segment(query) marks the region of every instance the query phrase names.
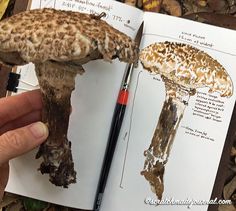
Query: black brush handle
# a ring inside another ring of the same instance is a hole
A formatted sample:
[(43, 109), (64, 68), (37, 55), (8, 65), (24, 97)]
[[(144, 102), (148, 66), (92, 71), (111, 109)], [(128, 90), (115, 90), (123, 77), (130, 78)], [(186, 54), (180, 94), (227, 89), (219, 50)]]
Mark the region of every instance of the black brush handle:
[(97, 189), (94, 206), (93, 209), (95, 211), (99, 211), (100, 209), (101, 204), (109, 173), (115, 150), (117, 143), (124, 116), (127, 102), (128, 98), (128, 90), (121, 90), (116, 105), (113, 116), (109, 135), (108, 142), (105, 153), (101, 172)]

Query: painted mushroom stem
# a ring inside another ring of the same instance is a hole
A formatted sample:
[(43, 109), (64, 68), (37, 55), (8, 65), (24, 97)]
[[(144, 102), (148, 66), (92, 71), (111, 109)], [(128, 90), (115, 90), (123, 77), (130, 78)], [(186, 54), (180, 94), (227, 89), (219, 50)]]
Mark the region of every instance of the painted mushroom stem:
[[(162, 194), (164, 190), (164, 183), (163, 179), (165, 168), (165, 166), (168, 161), (171, 149), (175, 136), (177, 130), (180, 122), (183, 116), (186, 105), (190, 95), (194, 90), (188, 90), (181, 86), (174, 84), (168, 79), (163, 76), (162, 79), (165, 83), (166, 93), (165, 99), (159, 119), (149, 148), (145, 150), (144, 155), (146, 158), (143, 171), (141, 173), (149, 182), (154, 193), (156, 193), (159, 199), (162, 199)], [(174, 93), (180, 94), (177, 97)]]
[(84, 72), (82, 65), (92, 60), (103, 59), (110, 62), (115, 58), (128, 63), (132, 63), (137, 62), (139, 50), (136, 43), (129, 37), (125, 34), (117, 30), (101, 19), (106, 14), (102, 13), (97, 16), (75, 12), (58, 10), (46, 8), (26, 11), (13, 16), (0, 22), (0, 62), (13, 66), (26, 64), (30, 62), (34, 63), (37, 76), (42, 94), (43, 102), (42, 121), (48, 125), (49, 131), (49, 136), (45, 143), (41, 145), (36, 158), (44, 158), (40, 167), (41, 174), (47, 173), (51, 182), (58, 186), (68, 187), (69, 184), (76, 182), (76, 174), (72, 157), (71, 148), (71, 144), (67, 137), (70, 113), (71, 109), (70, 98), (75, 85), (75, 76)]
[(197, 88), (209, 87), (209, 92), (218, 92), (223, 97), (228, 97), (232, 95), (233, 91), (233, 85), (229, 76), (223, 66), (207, 54), (189, 45), (185, 44), (168, 42), (162, 43), (155, 43), (143, 49), (140, 53), (140, 60), (144, 68), (150, 72), (160, 74), (165, 85), (166, 95), (162, 110), (150, 145), (148, 149), (144, 151), (145, 160), (143, 169), (141, 173), (149, 183), (153, 192), (154, 192), (159, 199), (161, 199), (164, 191), (164, 179), (165, 167), (167, 163), (179, 124), (182, 118), (190, 96), (195, 94)]

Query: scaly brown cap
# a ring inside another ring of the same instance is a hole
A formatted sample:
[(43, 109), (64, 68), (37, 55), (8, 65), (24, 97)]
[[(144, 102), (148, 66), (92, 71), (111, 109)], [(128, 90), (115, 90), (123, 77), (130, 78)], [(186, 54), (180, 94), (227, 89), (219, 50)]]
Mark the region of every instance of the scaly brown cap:
[[(132, 63), (136, 61), (138, 57), (138, 48), (134, 41), (131, 40), (131, 38), (110, 26), (98, 16), (91, 15), (68, 11), (62, 11), (46, 8), (48, 9), (39, 9), (27, 11), (20, 13), (0, 22), (0, 59), (7, 63), (20, 64), (29, 62), (40, 63), (50, 60), (62, 62), (71, 61), (77, 64), (83, 64), (91, 60), (102, 58), (109, 61), (117, 57), (122, 61)], [(10, 55), (11, 60), (7, 59)]]

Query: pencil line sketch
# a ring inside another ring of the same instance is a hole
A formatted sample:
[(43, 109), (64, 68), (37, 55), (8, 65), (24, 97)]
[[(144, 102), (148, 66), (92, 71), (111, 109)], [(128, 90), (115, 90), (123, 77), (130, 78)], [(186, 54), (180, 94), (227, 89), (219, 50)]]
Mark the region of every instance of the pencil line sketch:
[(165, 99), (159, 119), (150, 145), (148, 149), (144, 151), (145, 160), (143, 169), (141, 173), (150, 184), (152, 192), (154, 192), (159, 199), (161, 199), (164, 191), (164, 177), (165, 167), (167, 163), (175, 136), (180, 122), (182, 118), (189, 99), (192, 96), (196, 94), (196, 89), (201, 88), (208, 87), (210, 93), (217, 92), (219, 93), (221, 97), (230, 97), (233, 93), (233, 84), (227, 72), (221, 64), (206, 53), (198, 49), (187, 44), (172, 42), (161, 42), (152, 44), (142, 50), (140, 54), (140, 60), (144, 68), (145, 69), (152, 73), (160, 74), (162, 79), (165, 84), (165, 90), (166, 94)]
[(38, 8), (46, 8), (44, 7), (51, 8), (55, 8), (56, 2), (58, 0), (40, 0), (40, 7)]
[(130, 141), (130, 136), (132, 128), (133, 118), (133, 114), (135, 102), (137, 92), (139, 83), (140, 76), (142, 72), (141, 70), (138, 74), (137, 80), (135, 88), (133, 100), (131, 109), (131, 113), (130, 118), (128, 132), (128, 138), (126, 146), (125, 154), (122, 168), (122, 173), (120, 183), (120, 188), (124, 189), (123, 185), (123, 181), (125, 172), (126, 162), (128, 154), (128, 150)]

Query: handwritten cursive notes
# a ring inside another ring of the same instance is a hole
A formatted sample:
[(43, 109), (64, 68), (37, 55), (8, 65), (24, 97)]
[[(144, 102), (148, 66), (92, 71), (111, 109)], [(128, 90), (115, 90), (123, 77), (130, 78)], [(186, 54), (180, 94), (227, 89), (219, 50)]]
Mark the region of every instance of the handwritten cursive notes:
[[(122, 26), (133, 32), (135, 32), (137, 29), (136, 25), (139, 20), (139, 18), (136, 20), (131, 20), (130, 16), (131, 17), (140, 17), (140, 21), (142, 17), (139, 15), (143, 14), (138, 10), (132, 7), (126, 6), (125, 8), (123, 4), (115, 1), (88, 0), (41, 0), (39, 1), (32, 1), (31, 8), (31, 9), (42, 8), (52, 8), (64, 10), (69, 10), (74, 11), (91, 14), (98, 15), (105, 11), (106, 15), (106, 16), (102, 18), (113, 25), (117, 25), (118, 27)], [(131, 14), (134, 13), (133, 15)]]

